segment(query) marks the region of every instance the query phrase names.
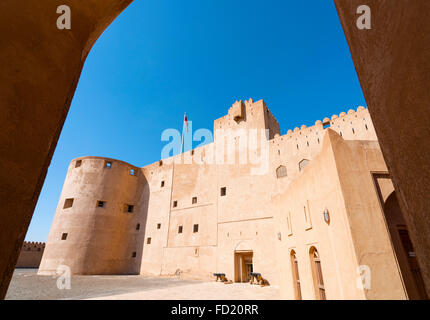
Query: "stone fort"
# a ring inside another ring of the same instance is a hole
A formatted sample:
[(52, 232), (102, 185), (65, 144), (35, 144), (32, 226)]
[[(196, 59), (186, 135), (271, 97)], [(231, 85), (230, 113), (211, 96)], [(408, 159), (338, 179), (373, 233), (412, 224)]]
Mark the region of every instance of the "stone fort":
[[(413, 248), (396, 196), (389, 172), (383, 158), (368, 110), (363, 107), (316, 121), (315, 126), (296, 128), (281, 136), (279, 124), (263, 100), (255, 102), (251, 99), (234, 103), (227, 115), (214, 121), (214, 129), (229, 129), (228, 134), (251, 129), (267, 130), (266, 138), (253, 152), (262, 152), (264, 143), (268, 151), (268, 169), (262, 174), (253, 174), (254, 165), (247, 162), (221, 163), (204, 161), (213, 151), (214, 145), (227, 136), (214, 134), (214, 142), (140, 168), (116, 159), (93, 157), (76, 158), (70, 163), (38, 274), (54, 274), (60, 265), (68, 265), (73, 274), (95, 275), (100, 274), (137, 274), (157, 276), (172, 275), (198, 279), (213, 279), (213, 273), (222, 273), (233, 282), (249, 282), (251, 272), (260, 273), (267, 283), (280, 286), (282, 297), (286, 299), (402, 299), (425, 298), (425, 291)], [(239, 140), (235, 140), (234, 156), (240, 157)], [(193, 159), (189, 164), (181, 160), (186, 157)]]

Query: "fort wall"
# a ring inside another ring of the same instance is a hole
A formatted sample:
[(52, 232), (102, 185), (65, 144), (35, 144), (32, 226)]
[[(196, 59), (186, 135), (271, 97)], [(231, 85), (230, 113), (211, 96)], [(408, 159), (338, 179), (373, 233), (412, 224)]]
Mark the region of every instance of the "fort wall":
[(41, 242), (31, 242), (25, 241), (21, 249), (16, 266), (16, 268), (38, 268), (40, 264), (45, 247), (45, 243)]

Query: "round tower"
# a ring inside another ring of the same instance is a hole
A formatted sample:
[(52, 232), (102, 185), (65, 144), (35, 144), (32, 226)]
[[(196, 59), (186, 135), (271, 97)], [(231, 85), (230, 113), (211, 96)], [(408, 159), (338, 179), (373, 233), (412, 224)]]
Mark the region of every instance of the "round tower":
[(43, 256), (39, 269), (39, 274), (54, 274), (60, 265), (68, 266), (72, 274), (138, 274), (140, 265), (144, 235), (148, 198), (146, 179), (141, 169), (124, 162), (112, 159), (95, 157), (84, 157), (73, 160), (70, 164)]

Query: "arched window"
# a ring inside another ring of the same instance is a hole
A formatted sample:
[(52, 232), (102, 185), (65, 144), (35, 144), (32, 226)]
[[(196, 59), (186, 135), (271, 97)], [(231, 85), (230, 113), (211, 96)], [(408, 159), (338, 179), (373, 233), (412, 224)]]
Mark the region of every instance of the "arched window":
[(279, 166), (276, 170), (276, 174), (278, 179), (284, 177), (288, 176), (287, 175), (287, 170), (285, 166)]
[(308, 165), (310, 161), (307, 159), (303, 159), (303, 160), (299, 162), (299, 171), (301, 171)]
[(296, 300), (302, 300), (301, 290), (299, 273), (298, 266), (298, 262), (296, 256), (296, 254), (294, 250), (292, 250), (290, 254), (292, 268), (293, 278), (293, 285), (295, 289), (295, 296)]
[(316, 299), (321, 300), (326, 300), (326, 297), (324, 284), (320, 257), (318, 252), (316, 248), (315, 247), (311, 247), (309, 254), (310, 254), (311, 265), (312, 269), (314, 284)]

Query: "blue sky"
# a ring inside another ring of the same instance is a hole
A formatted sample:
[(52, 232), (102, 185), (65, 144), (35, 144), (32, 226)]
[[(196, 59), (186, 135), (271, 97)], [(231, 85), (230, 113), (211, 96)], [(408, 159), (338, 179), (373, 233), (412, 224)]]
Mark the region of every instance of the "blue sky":
[(181, 130), (184, 111), (193, 123), (193, 129), (206, 128), (212, 130), (214, 120), (225, 115), (232, 104), (239, 99), (264, 99), (281, 126), (281, 134), (302, 124), (313, 125), (316, 120), (362, 105), (366, 105), (343, 32), (332, 0), (297, 1), (283, 0), (135, 0), (102, 35), (87, 58), (74, 98), (47, 175), (26, 239), (30, 241), (46, 241), (70, 160), (82, 156), (101, 156), (119, 159), (138, 166), (143, 166), (159, 160), (161, 151), (166, 142), (161, 141), (161, 132), (169, 127)]

